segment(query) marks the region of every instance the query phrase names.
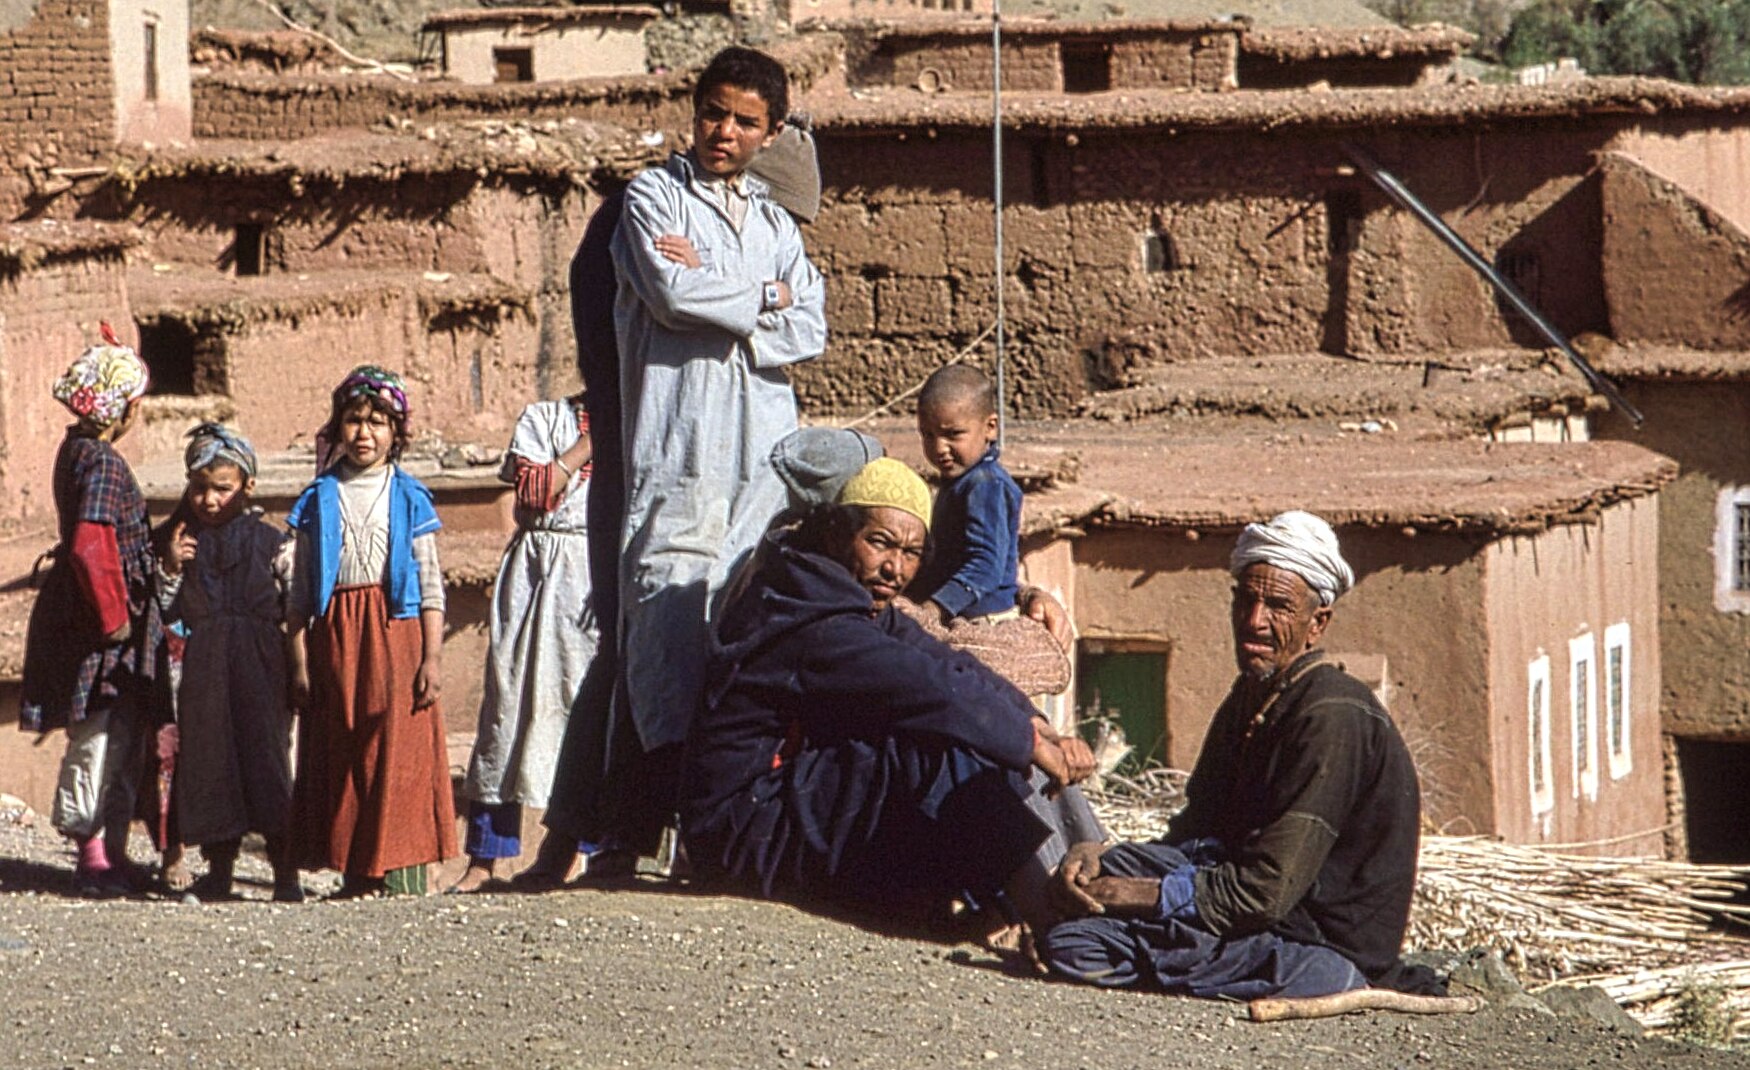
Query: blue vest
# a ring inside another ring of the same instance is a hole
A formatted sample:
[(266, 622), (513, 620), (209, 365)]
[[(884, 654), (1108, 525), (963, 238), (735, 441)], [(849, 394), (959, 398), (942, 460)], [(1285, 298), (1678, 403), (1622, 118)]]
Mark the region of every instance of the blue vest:
[[(395, 465), (390, 474), (387, 599), (393, 619), (418, 617), (421, 603), (419, 566), (411, 550), (412, 539), (441, 529), (430, 489)], [(312, 540), (315, 548), (315, 613), (325, 614), (337, 583), (342, 534), (338, 479), (331, 470), (318, 476), (301, 494), (287, 518), (287, 524), (304, 538)]]

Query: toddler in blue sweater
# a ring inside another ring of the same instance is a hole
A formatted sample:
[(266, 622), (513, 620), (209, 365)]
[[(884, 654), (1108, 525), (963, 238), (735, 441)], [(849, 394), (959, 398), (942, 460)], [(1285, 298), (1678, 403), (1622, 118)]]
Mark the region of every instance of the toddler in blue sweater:
[(946, 621), (956, 618), (995, 621), (1017, 616), (1016, 605), (1021, 490), (1000, 463), (995, 391), (989, 379), (976, 368), (954, 363), (937, 370), (924, 385), (916, 412), (924, 454), (945, 479), (933, 505), (931, 531), (934, 549), (909, 588), (918, 601), (931, 603)]

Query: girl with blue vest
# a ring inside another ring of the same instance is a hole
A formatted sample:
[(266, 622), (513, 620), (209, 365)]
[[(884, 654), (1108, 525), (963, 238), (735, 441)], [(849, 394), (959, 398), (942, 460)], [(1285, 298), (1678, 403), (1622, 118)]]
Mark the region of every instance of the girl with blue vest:
[(330, 868), (344, 874), (343, 897), (387, 891), (424, 894), (426, 864), (456, 855), (457, 845), (443, 721), (438, 707), (445, 597), (435, 538), (440, 525), (429, 490), (395, 464), (409, 439), (410, 408), (401, 378), (376, 366), (360, 366), (333, 391), (330, 420), (322, 431), (336, 457), (302, 493), (287, 519), (295, 540), (287, 598), (288, 660), (293, 705), (301, 712), (292, 827), (298, 863), (308, 868)]

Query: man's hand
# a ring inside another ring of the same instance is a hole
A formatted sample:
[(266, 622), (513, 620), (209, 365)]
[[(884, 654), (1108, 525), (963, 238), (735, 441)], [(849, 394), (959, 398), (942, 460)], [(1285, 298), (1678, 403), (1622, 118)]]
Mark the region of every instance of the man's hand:
[(126, 642), (131, 636), (131, 622), (124, 622), (117, 628), (106, 635), (105, 642), (112, 645)]
[(1083, 841), (1071, 846), (1047, 886), (1048, 898), (1054, 911), (1062, 917), (1070, 918), (1104, 914), (1104, 905), (1086, 893), (1085, 885), (1099, 877), (1104, 844), (1097, 841)]
[(1084, 781), (1096, 771), (1097, 763), (1092, 749), (1079, 735), (1058, 736), (1056, 742), (1068, 766), (1067, 783), (1074, 784)]
[(1019, 597), (1020, 608), (1030, 618), (1043, 624), (1062, 649), (1067, 651), (1071, 649), (1074, 637), (1070, 617), (1062, 605), (1051, 595), (1040, 587), (1028, 586), (1021, 591)]
[(288, 692), (287, 697), (288, 706), (294, 713), (303, 713), (309, 711), (311, 696), (311, 685), (307, 666), (302, 663), (289, 667), (287, 679)]
[(702, 267), (702, 261), (691, 241), (682, 235), (668, 234), (655, 238), (654, 245), (656, 251), (670, 261), (694, 269)]
[(1045, 789), (1046, 798), (1055, 798), (1064, 786), (1072, 782), (1069, 778), (1069, 766), (1060, 748), (1055, 740), (1036, 731), (1033, 753), (1033, 764), (1043, 772), (1051, 783)]

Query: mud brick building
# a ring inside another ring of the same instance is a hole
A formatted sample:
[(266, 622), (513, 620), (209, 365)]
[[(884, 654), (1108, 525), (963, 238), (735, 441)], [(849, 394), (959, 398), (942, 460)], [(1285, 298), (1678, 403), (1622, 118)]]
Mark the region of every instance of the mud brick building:
[(165, 142), (190, 135), (187, 3), (150, 0), (40, 0), (8, 6), (0, 27), (0, 174), (30, 174), (40, 183), (50, 181), (49, 171), (61, 163), (86, 161), (117, 143)]
[(441, 69), (446, 76), (467, 84), (511, 83), (644, 74), (647, 65), (643, 34), (646, 24), (662, 15), (659, 9), (645, 5), (591, 5), (566, 7), (497, 7), (453, 10), (432, 15), (422, 26), (422, 33), (440, 39)]

